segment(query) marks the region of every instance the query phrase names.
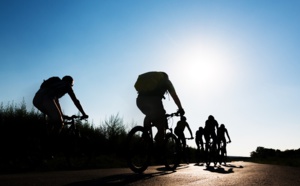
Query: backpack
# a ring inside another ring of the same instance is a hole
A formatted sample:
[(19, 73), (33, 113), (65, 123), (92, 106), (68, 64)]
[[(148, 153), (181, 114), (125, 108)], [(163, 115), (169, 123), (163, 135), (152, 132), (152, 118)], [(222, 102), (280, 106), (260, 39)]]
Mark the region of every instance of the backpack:
[(62, 80), (58, 77), (56, 76), (52, 76), (54, 77), (51, 77), (46, 80), (44, 80), (40, 87), (41, 88), (45, 89), (43, 88), (49, 88), (54, 84), (61, 81)]
[(161, 73), (157, 72), (149, 72), (147, 73), (146, 73), (139, 75), (137, 81), (136, 81), (134, 86), (136, 90), (136, 91), (145, 93), (148, 92), (156, 91), (160, 86), (161, 82), (164, 77), (165, 76)]

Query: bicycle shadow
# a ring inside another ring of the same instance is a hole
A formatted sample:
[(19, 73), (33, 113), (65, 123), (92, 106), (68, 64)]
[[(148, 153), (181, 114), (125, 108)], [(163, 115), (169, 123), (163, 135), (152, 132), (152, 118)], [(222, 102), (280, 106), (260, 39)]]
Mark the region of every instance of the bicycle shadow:
[(206, 170), (205, 168), (204, 170), (217, 173), (227, 174), (234, 173), (233, 168), (226, 169), (221, 166), (213, 167), (215, 166), (206, 166)]
[(113, 185), (115, 186), (120, 185), (125, 185), (136, 182), (140, 180), (145, 180), (153, 178), (158, 176), (162, 176), (176, 172), (177, 171), (167, 171), (162, 168), (158, 168), (157, 170), (163, 170), (155, 173), (148, 173), (138, 174), (134, 173), (120, 174), (103, 177), (102, 178), (78, 182), (65, 185), (66, 186), (86, 186)]
[(234, 173), (233, 169), (236, 168), (244, 168), (244, 167), (240, 165), (241, 166), (232, 165), (234, 164), (228, 164), (228, 163), (225, 165), (220, 165), (216, 167), (212, 166), (206, 166), (206, 169), (203, 170), (205, 170), (213, 172), (225, 174)]
[(177, 169), (178, 170), (187, 168), (190, 166), (187, 164), (179, 164), (177, 168), (176, 169), (176, 170), (172, 171), (168, 170), (164, 167), (160, 167), (155, 170), (157, 170), (163, 172), (176, 172)]
[(242, 165), (238, 166), (231, 164), (226, 163), (228, 164), (224, 165), (221, 165), (225, 167), (238, 168), (244, 168)]

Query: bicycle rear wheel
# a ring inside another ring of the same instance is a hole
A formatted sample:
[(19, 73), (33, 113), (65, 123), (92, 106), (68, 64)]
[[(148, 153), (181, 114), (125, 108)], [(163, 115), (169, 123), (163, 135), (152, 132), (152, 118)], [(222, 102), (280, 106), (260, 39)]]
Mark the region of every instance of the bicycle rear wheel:
[(169, 170), (175, 170), (179, 164), (181, 155), (180, 147), (180, 143), (176, 136), (174, 134), (170, 133), (168, 133), (167, 135), (166, 133), (164, 155), (165, 163), (165, 167)]
[(150, 153), (152, 143), (147, 131), (145, 131), (144, 127), (140, 126), (135, 126), (128, 134), (126, 143), (127, 159), (127, 163), (129, 167), (133, 172), (138, 173), (143, 173), (147, 168), (150, 162), (150, 157), (151, 151)]

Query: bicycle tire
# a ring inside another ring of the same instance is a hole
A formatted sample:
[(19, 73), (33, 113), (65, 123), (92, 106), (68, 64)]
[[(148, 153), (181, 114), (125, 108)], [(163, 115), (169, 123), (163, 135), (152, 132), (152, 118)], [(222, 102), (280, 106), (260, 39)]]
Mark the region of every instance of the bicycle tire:
[(148, 167), (150, 163), (151, 147), (151, 140), (147, 132), (144, 127), (140, 126), (136, 126), (129, 132), (126, 141), (127, 161), (127, 163), (129, 167), (133, 172), (138, 173), (143, 173)]
[(167, 133), (165, 139), (165, 145), (164, 154), (165, 166), (167, 170), (172, 170), (174, 171), (178, 166), (180, 162), (181, 156), (181, 154), (180, 143), (178, 139), (174, 134), (170, 133)]
[(209, 146), (207, 150), (206, 148), (205, 157), (205, 162), (207, 167), (209, 167), (211, 162), (211, 154), (210, 156), (211, 152), (211, 148)]
[(227, 157), (227, 154), (226, 156), (225, 148), (223, 146), (220, 150), (220, 157), (219, 155), (220, 161), (219, 162), (221, 166), (223, 162), (225, 166), (226, 164), (227, 159), (226, 161)]
[(216, 166), (217, 166), (218, 161), (219, 157), (218, 151), (219, 152), (217, 148), (216, 147), (212, 147), (211, 155), (212, 159), (211, 159), (215, 167)]

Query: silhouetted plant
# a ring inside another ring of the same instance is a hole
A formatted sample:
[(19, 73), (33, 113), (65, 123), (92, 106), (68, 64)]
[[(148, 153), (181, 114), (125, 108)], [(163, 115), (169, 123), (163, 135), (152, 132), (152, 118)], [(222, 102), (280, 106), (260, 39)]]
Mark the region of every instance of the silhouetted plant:
[(259, 147), (257, 147), (256, 151), (251, 152), (251, 157), (252, 161), (263, 163), (277, 164), (282, 165), (296, 166), (300, 166), (300, 149), (296, 150), (288, 150), (282, 151), (269, 148)]

